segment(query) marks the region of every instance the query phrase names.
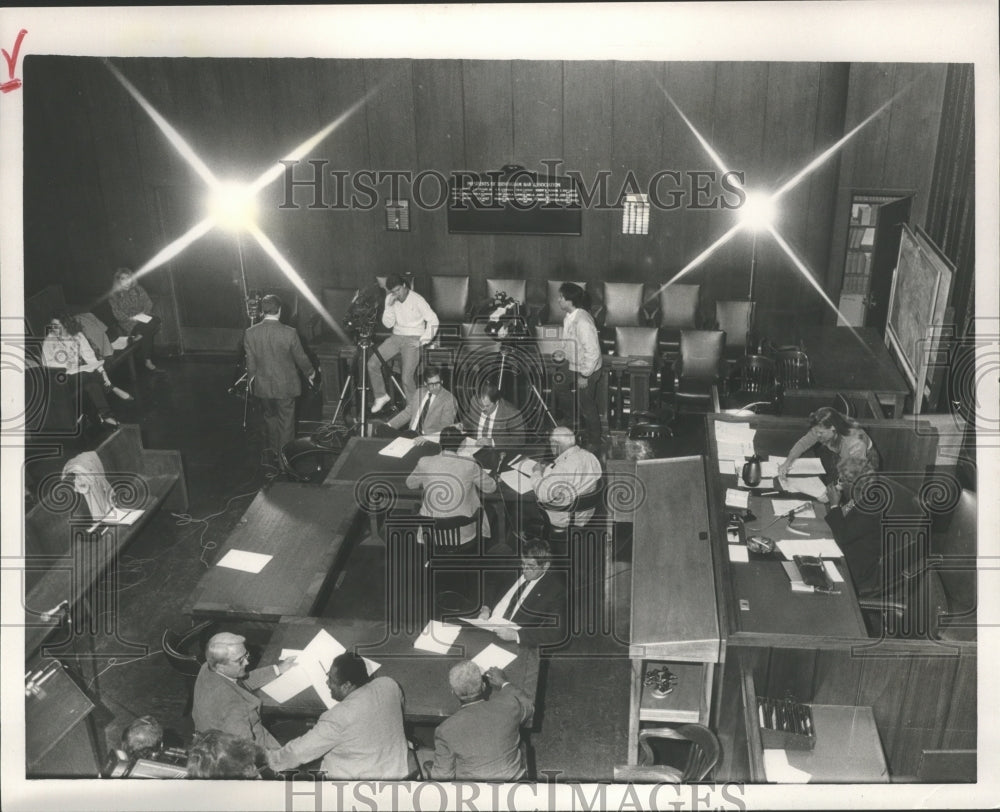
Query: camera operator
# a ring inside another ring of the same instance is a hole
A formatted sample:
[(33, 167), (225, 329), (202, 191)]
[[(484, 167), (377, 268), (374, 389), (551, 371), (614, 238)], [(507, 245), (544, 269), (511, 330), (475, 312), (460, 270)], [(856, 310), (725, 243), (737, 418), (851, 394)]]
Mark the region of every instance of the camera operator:
[(381, 361), (389, 361), (398, 354), (401, 356), (403, 389), (408, 403), (412, 405), (417, 388), (415, 373), (420, 357), (420, 348), (433, 340), (439, 325), (438, 317), (421, 295), (411, 290), (405, 281), (397, 274), (390, 274), (386, 281), (387, 293), (382, 321), (385, 327), (392, 329), (392, 333), (377, 349), (368, 362), (368, 371), (375, 397), (371, 410), (372, 414), (379, 413), (390, 400), (382, 374)]

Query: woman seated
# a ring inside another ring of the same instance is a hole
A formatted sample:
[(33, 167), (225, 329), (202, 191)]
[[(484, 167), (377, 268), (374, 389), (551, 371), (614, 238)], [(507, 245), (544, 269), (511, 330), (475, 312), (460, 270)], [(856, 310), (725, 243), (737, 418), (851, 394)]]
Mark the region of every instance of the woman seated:
[(834, 455), (833, 469), (840, 461), (850, 458), (868, 459), (874, 469), (878, 467), (879, 457), (871, 439), (858, 423), (829, 407), (823, 407), (810, 414), (810, 430), (795, 443), (788, 453), (786, 460), (778, 466), (778, 474), (781, 479), (786, 477), (794, 462), (807, 450), (819, 444)]
[(110, 306), (123, 334), (139, 342), (138, 356), (148, 370), (157, 371), (158, 369), (151, 359), (153, 338), (161, 323), (159, 318), (152, 314), (153, 304), (145, 289), (136, 282), (131, 271), (127, 268), (119, 268), (114, 273), (111, 293), (109, 298)]
[(110, 392), (125, 400), (132, 400), (131, 396), (111, 383), (104, 368), (103, 362), (99, 361), (76, 320), (64, 312), (58, 312), (50, 321), (46, 328), (46, 336), (42, 345), (43, 364), (48, 368), (65, 369), (68, 375), (79, 375), (82, 389), (96, 411), (99, 422), (115, 427), (119, 424), (112, 414), (105, 393)]

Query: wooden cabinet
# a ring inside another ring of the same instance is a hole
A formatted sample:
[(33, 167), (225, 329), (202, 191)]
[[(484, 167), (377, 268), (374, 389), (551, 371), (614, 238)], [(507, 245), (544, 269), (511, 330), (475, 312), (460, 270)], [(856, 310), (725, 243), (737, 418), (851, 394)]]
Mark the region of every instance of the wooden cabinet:
[(890, 294), (899, 245), (901, 225), (909, 219), (911, 196), (888, 192), (884, 193), (854, 192), (851, 198), (844, 271), (839, 306), (838, 326), (872, 326), (884, 333)]

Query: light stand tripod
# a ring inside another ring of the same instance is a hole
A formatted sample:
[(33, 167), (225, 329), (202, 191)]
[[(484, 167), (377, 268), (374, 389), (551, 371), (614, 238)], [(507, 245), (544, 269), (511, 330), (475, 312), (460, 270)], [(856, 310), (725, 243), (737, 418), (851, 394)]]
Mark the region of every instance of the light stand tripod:
[[(373, 344), (373, 330), (365, 327), (359, 331), (357, 343), (357, 350), (351, 364), (359, 367), (359, 385), (356, 391), (360, 390), (360, 408), (357, 412), (356, 426), (361, 437), (368, 437), (370, 428), (366, 419), (368, 390), (367, 369), (370, 350), (375, 353), (384, 368), (387, 364), (376, 349), (372, 350)], [(355, 371), (352, 367), (351, 372), (347, 375), (340, 393), (336, 410), (330, 422), (330, 428), (336, 425), (354, 380)], [(405, 394), (390, 370), (390, 380), (400, 395), (405, 398)]]
[[(501, 342), (500, 351), (500, 365), (497, 378), (497, 388), (502, 389), (504, 371), (507, 365), (507, 358), (514, 351), (514, 347), (509, 343), (505, 342)], [(530, 390), (535, 396), (543, 411), (551, 422), (553, 429), (559, 425), (548, 408), (543, 397), (529, 376), (525, 376)]]

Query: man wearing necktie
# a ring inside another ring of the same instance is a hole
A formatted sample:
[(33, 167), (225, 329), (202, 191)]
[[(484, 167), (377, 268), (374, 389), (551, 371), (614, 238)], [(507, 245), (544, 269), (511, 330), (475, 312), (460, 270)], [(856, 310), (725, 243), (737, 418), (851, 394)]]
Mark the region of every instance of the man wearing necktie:
[(417, 390), (415, 398), (408, 400), (405, 408), (388, 421), (388, 426), (410, 436), (416, 437), (418, 443), (426, 442), (426, 436), (438, 434), (445, 426), (453, 425), (456, 421), (456, 406), (454, 396), (443, 385), (440, 368), (429, 364), (423, 371), (423, 386)]
[(511, 454), (519, 452), (524, 446), (526, 441), (524, 423), (521, 413), (508, 401), (502, 397), (499, 388), (493, 382), (487, 382), (470, 405), (472, 407), (466, 415), (461, 425), (480, 449), (475, 456), (487, 467), (494, 467), (498, 455), (503, 452)]
[(263, 725), (260, 710), (262, 702), (253, 692), (270, 682), (294, 665), (294, 657), (282, 661), (275, 665), (256, 669), (248, 673), (246, 669), (249, 658), (243, 636), (221, 631), (210, 639), (206, 647), (206, 661), (202, 666), (195, 683), (192, 713), (196, 732), (215, 729), (243, 738), (248, 738), (267, 750), (281, 746)]
[[(502, 639), (530, 646), (552, 646), (562, 642), (568, 638), (567, 614), (566, 573), (561, 571), (551, 571), (551, 551), (545, 541), (533, 540), (523, 544), (521, 556), (521, 573), (512, 585), (502, 593), (493, 607), (483, 606), (478, 614), (480, 619), (497, 623), (494, 633)], [(521, 627), (514, 630), (511, 623)]]

